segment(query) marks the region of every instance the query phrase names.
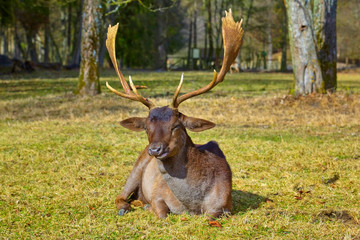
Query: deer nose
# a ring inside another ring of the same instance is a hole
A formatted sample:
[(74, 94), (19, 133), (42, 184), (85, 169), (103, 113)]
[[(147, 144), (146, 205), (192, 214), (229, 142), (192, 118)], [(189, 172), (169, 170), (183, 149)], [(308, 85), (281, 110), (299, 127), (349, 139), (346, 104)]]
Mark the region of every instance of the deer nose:
[(162, 154), (163, 152), (163, 144), (159, 143), (153, 143), (152, 145), (151, 143), (148, 149), (148, 154), (151, 156), (158, 156)]

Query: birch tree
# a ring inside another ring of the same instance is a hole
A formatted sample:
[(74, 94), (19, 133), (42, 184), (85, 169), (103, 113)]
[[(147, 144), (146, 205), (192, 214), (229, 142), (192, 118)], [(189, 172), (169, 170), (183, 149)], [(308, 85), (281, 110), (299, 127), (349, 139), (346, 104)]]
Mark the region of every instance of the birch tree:
[(295, 80), (295, 95), (304, 95), (317, 92), (324, 92), (324, 84), (321, 69), (317, 55), (317, 51), (315, 43), (315, 36), (313, 28), (311, 9), (311, 5), (309, 0), (285, 0), (287, 12), (290, 43), (290, 47), (292, 58), (292, 63)]

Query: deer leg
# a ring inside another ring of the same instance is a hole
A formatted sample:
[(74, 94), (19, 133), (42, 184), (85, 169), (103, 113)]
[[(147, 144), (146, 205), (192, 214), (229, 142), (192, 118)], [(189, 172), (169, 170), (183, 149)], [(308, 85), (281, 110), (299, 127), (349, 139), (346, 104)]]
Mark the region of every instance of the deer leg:
[(223, 184), (215, 183), (213, 188), (209, 194), (205, 199), (204, 204), (205, 208), (205, 212), (209, 215), (209, 220), (218, 218), (222, 216), (226, 216), (231, 214), (232, 206), (231, 185), (231, 181), (221, 181), (224, 182), (228, 182), (228, 184)]
[(122, 192), (116, 197), (115, 202), (116, 207), (119, 211), (119, 215), (123, 215), (132, 209), (129, 203), (130, 200), (135, 200), (140, 199), (138, 200), (144, 201), (142, 198), (141, 188), (141, 184), (142, 174), (145, 168), (152, 158), (147, 154), (147, 147), (141, 154), (137, 160), (127, 180)]
[(153, 201), (152, 202), (151, 207), (154, 212), (159, 218), (164, 219), (165, 219), (170, 211), (169, 207), (167, 205), (163, 199), (157, 199)]

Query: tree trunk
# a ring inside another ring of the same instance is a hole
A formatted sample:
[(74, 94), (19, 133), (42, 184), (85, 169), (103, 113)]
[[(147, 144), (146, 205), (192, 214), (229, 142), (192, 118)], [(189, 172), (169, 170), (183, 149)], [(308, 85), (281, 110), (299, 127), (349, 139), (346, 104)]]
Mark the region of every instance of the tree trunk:
[(50, 26), (50, 21), (49, 13), (46, 17), (46, 22), (44, 28), (44, 57), (43, 62), (45, 63), (49, 63), (49, 44)]
[(192, 19), (192, 15), (190, 15), (189, 33), (188, 40), (188, 45), (187, 62), (187, 68), (190, 69), (191, 67), (191, 56), (192, 34), (192, 30), (193, 24)]
[(317, 52), (315, 44), (314, 33), (312, 26), (310, 6), (310, 1), (306, 0), (285, 0), (286, 4), (288, 20), (288, 25), (290, 41), (290, 46), (292, 57), (292, 63), (295, 80), (295, 96), (304, 95), (317, 92), (323, 92), (324, 87), (321, 70), (317, 56)]
[(212, 23), (212, 19), (211, 4), (211, 0), (206, 0), (206, 7), (208, 15), (207, 28), (208, 39), (209, 45), (208, 54), (207, 59), (208, 64), (209, 66), (209, 62), (211, 66), (211, 62), (213, 58), (213, 48), (214, 50), (213, 44), (213, 40)]
[(71, 32), (72, 24), (72, 3), (68, 3), (68, 9), (67, 26), (67, 37), (66, 35), (67, 41), (66, 39), (67, 45), (66, 60), (67, 64), (70, 60), (71, 52), (71, 46), (72, 40), (71, 42), (72, 30)]
[(47, 22), (45, 26), (44, 37), (44, 63), (49, 63), (49, 44), (50, 24), (48, 23)]
[(54, 48), (55, 49), (56, 61), (62, 64), (62, 59), (59, 48), (55, 40), (51, 31), (48, 32), (50, 33), (48, 33)]
[(75, 66), (80, 64), (81, 43), (82, 32), (83, 26), (83, 16), (82, 18), (83, 12), (84, 0), (79, 0), (80, 2), (80, 7), (77, 12), (77, 17), (75, 23), (75, 34), (73, 42), (72, 57), (70, 64)]
[(335, 92), (337, 85), (337, 71), (336, 67), (337, 55), (336, 28), (336, 16), (337, 0), (314, 0), (314, 29), (316, 34), (317, 42), (318, 56), (320, 63), (324, 83), (324, 87), (326, 91)]
[(287, 16), (286, 9), (284, 4), (281, 4), (281, 7), (284, 18), (284, 20), (282, 24), (282, 34), (281, 47), (282, 51), (281, 60), (281, 64), (280, 71), (282, 72), (286, 72), (287, 70)]
[(194, 13), (193, 31), (193, 44), (194, 48), (197, 48), (197, 10), (195, 10)]
[(3, 53), (4, 55), (8, 55), (9, 53), (9, 42), (8, 33), (8, 29), (4, 27), (3, 36)]
[(268, 0), (268, 5), (269, 3), (268, 9), (269, 7), (268, 16), (268, 22), (266, 31), (267, 37), (267, 69), (270, 70), (272, 69), (272, 55), (273, 51), (272, 34), (272, 23), (273, 5), (272, 0)]
[(24, 49), (22, 47), (20, 39), (18, 33), (18, 29), (17, 22), (15, 19), (14, 24), (14, 30), (15, 46), (15, 52), (14, 57), (17, 59), (23, 58), (21, 59), (25, 60), (26, 55)]
[[(194, 13), (194, 20), (193, 25), (194, 23), (193, 30), (193, 47), (196, 48), (197, 48), (197, 10), (195, 10)], [(193, 57), (193, 67), (196, 71), (198, 68), (197, 63), (197, 59), (194, 59)]]
[(266, 66), (268, 70), (271, 70), (272, 68), (272, 52), (273, 50), (271, 30), (271, 24), (268, 24), (267, 31), (267, 66)]
[(83, 25), (82, 30), (81, 53), (81, 61), (80, 72), (79, 77), (78, 88), (77, 92), (82, 95), (88, 95), (92, 96), (101, 93), (100, 87), (99, 74), (98, 68), (99, 40), (99, 30), (100, 16), (98, 8), (100, 4), (100, 0), (85, 0), (83, 10)]
[(203, 67), (208, 68), (207, 57), (207, 24), (205, 21), (204, 26), (205, 32), (204, 37), (205, 35), (204, 40), (204, 52), (202, 57)]
[(26, 37), (28, 48), (27, 52), (27, 56), (30, 56), (30, 60), (33, 62), (38, 63), (38, 58), (36, 49), (35, 38), (36, 34), (32, 32), (34, 31), (28, 30), (26, 33)]
[(220, 67), (221, 59), (220, 61), (221, 55), (220, 57), (223, 44), (222, 39), (222, 27), (221, 29), (222, 23), (221, 19), (224, 12), (223, 13), (224, 7), (224, 0), (221, 0), (220, 4), (220, 8), (218, 5), (218, 1), (214, 1), (214, 19), (217, 24), (215, 24), (215, 49), (215, 69), (219, 69)]

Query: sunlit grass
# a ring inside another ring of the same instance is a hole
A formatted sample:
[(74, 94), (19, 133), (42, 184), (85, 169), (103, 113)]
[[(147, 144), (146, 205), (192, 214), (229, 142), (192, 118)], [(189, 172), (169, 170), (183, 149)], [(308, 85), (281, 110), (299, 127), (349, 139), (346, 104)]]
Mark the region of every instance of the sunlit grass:
[[(146, 134), (131, 132), (119, 126), (118, 121), (130, 116), (146, 116), (147, 110), (141, 104), (120, 98), (112, 94), (103, 86), (103, 94), (90, 98), (81, 98), (73, 95), (72, 91), (76, 88), (76, 72), (48, 72), (26, 75), (0, 77), (0, 238), (74, 239), (103, 238), (132, 239), (136, 238), (155, 239), (243, 239), (266, 238), (289, 239), (355, 239), (360, 237), (360, 170), (358, 166), (360, 159), (360, 74), (339, 74), (338, 93), (334, 95), (314, 96), (298, 99), (288, 95), (293, 83), (291, 74), (244, 73), (228, 75), (226, 80), (209, 93), (189, 100), (180, 106), (180, 110), (188, 115), (205, 118), (218, 124), (216, 128), (200, 133), (190, 133), (195, 143), (204, 143), (212, 139), (218, 141), (228, 160), (233, 172), (233, 195), (234, 209), (233, 216), (220, 220), (221, 229), (208, 226), (205, 216), (171, 215), (165, 220), (159, 220), (153, 214), (138, 208), (122, 217), (116, 215), (114, 200), (122, 188), (139, 152), (147, 145)], [(152, 72), (124, 72), (131, 75), (136, 84), (149, 86), (141, 92), (159, 105), (168, 104), (180, 78), (181, 72), (156, 73)], [(212, 79), (212, 72), (185, 72), (183, 93), (204, 85)], [(102, 75), (102, 86), (106, 80), (119, 89), (120, 85), (112, 71), (104, 71)]]

